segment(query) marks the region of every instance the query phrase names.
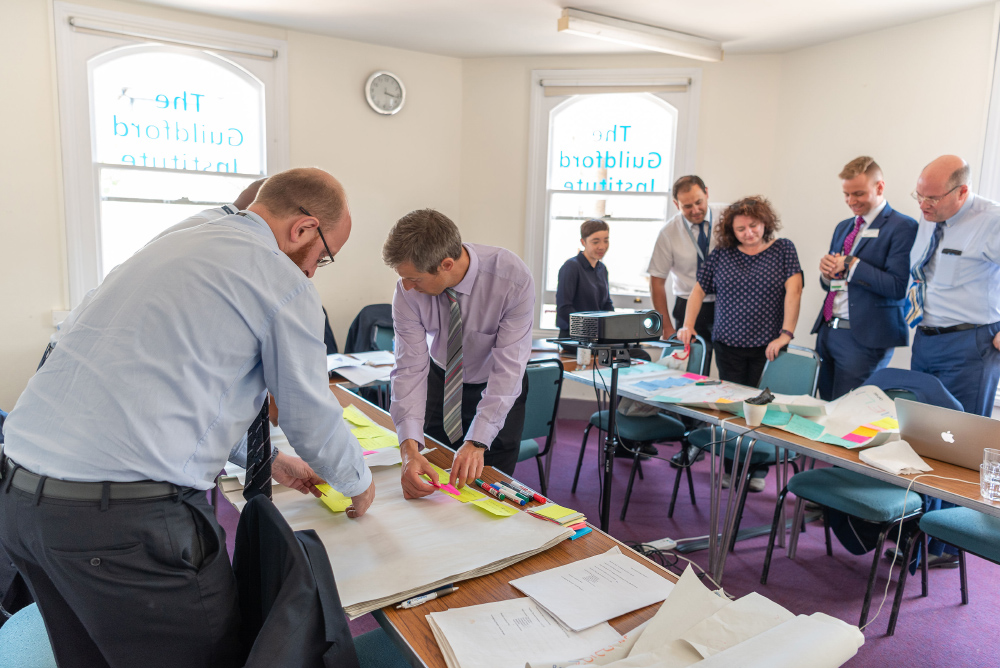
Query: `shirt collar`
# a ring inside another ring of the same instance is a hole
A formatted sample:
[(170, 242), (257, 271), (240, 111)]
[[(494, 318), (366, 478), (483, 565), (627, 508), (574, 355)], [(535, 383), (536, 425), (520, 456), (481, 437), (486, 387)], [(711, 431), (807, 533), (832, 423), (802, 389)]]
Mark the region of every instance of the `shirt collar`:
[[(585, 269), (596, 271), (596, 265), (592, 266), (590, 262), (582, 251), (580, 251), (577, 256), (577, 260), (580, 265)], [(598, 264), (602, 263), (599, 260), (597, 263)]]
[[(713, 222), (712, 217), (712, 211), (710, 206), (707, 211), (706, 220), (702, 224), (707, 221), (710, 228)], [(682, 217), (684, 221), (693, 232), (695, 224), (691, 222), (682, 214)]]
[(966, 214), (967, 214), (971, 207), (974, 199), (976, 195), (970, 192), (965, 203), (964, 203), (957, 213), (945, 221), (945, 226), (950, 227), (961, 219)]
[(264, 219), (256, 213), (248, 210), (222, 218), (215, 222), (231, 224), (233, 227), (246, 230), (258, 236), (275, 252), (281, 252), (273, 231)]
[(877, 207), (873, 208), (869, 213), (863, 216), (865, 226), (870, 226), (873, 221), (879, 216), (887, 204), (887, 200), (883, 199), (882, 203)]
[(465, 294), (470, 294), (474, 284), (478, 272), (479, 264), (479, 260), (478, 256), (470, 244), (463, 243), (463, 246), (469, 255), (469, 267), (464, 277), (457, 285), (452, 288), (455, 292)]

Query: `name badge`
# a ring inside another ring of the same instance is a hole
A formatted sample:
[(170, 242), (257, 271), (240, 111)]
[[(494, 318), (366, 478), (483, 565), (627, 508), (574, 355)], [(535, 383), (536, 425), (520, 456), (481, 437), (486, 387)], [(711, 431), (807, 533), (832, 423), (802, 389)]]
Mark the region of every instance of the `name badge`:
[(860, 236), (863, 238), (878, 238), (880, 229), (867, 229), (862, 232)]
[(830, 291), (834, 292), (838, 292), (843, 291), (847, 289), (847, 280), (843, 279), (835, 279), (831, 280), (830, 287)]

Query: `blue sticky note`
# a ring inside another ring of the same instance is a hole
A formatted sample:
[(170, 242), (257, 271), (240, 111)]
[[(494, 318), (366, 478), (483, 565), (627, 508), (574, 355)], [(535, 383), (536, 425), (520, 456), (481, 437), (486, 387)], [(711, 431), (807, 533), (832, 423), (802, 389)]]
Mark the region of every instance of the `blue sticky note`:
[(573, 533), (575, 535), (570, 536), (570, 540), (575, 540), (592, 532), (592, 529), (589, 527), (585, 527)]
[(787, 431), (811, 440), (817, 440), (822, 436), (824, 429), (822, 425), (797, 415), (793, 414), (788, 422), (784, 427)]
[(791, 421), (792, 414), (781, 411), (768, 409), (761, 423), (768, 426), (783, 427)]

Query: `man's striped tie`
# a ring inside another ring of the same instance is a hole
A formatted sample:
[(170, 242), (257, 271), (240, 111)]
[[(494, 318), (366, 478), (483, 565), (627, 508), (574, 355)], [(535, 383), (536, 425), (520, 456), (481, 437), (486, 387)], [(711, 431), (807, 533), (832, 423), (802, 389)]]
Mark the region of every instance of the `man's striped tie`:
[(450, 304), (450, 320), (448, 338), (443, 407), (443, 424), (444, 430), (450, 440), (451, 444), (460, 444), (463, 436), (462, 419), (462, 395), (464, 378), (463, 367), (462, 336), (462, 325), (461, 312), (456, 293), (452, 288), (446, 288), (445, 293)]
[(933, 258), (936, 250), (943, 236), (945, 221), (936, 223), (934, 232), (926, 250), (920, 261), (911, 268), (912, 282), (906, 297), (904, 318), (911, 328), (915, 327), (923, 320), (923, 310), (926, 293), (926, 283), (925, 268)]
[(269, 431), (269, 397), (265, 396), (265, 400), (261, 409), (247, 433), (247, 468), (244, 486), (243, 497), (248, 500), (262, 493), (271, 499), (272, 457), (272, 450)]

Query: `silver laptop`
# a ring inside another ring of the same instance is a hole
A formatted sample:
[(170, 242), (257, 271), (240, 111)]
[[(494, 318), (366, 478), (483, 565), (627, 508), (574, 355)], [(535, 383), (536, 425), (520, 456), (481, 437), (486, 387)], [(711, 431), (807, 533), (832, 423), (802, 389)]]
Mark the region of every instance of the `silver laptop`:
[(918, 455), (935, 459), (962, 467), (978, 471), (983, 461), (983, 448), (1000, 448), (1000, 422), (986, 417), (904, 399), (896, 398), (895, 403), (901, 438), (909, 443)]

